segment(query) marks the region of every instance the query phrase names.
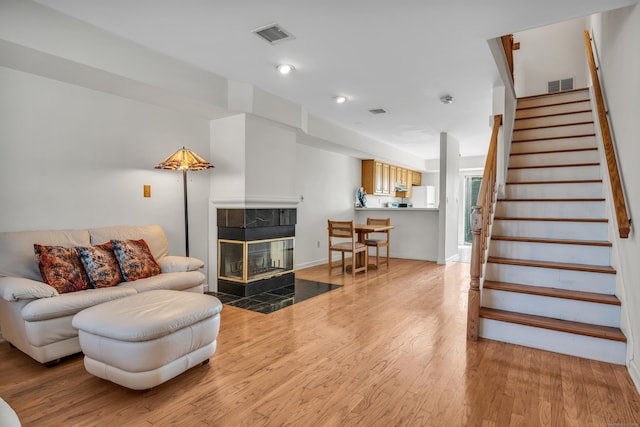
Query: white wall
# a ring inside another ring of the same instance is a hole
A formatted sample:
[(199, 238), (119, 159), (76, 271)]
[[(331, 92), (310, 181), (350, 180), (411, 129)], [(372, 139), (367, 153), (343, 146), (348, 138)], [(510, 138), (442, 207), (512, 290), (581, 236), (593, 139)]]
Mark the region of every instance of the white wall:
[(460, 215), (459, 206), (459, 173), (460, 167), (459, 142), (451, 136), (444, 132), (440, 134), (440, 165), (439, 220), (439, 231), (440, 235), (439, 240), (438, 263), (443, 264), (457, 259), (458, 253), (458, 220)]
[[(216, 164), (209, 154), (209, 124), (207, 120), (194, 118), (181, 113), (10, 69), (0, 67), (0, 158), (4, 162), (0, 172), (0, 230), (80, 228), (122, 224), (139, 225), (158, 223), (166, 230), (171, 254), (184, 255), (184, 221), (182, 176), (180, 172), (157, 170), (153, 167), (183, 145)], [(190, 255), (207, 260), (208, 235), (207, 204), (209, 171), (189, 172)], [(144, 184), (151, 185), (151, 198), (143, 198)]]
[(639, 284), (640, 272), (640, 237), (637, 218), (640, 214), (640, 169), (637, 165), (637, 161), (640, 157), (640, 147), (638, 133), (638, 119), (640, 112), (640, 6), (635, 6), (613, 11), (595, 17), (591, 22), (599, 55), (602, 84), (608, 100), (610, 123), (615, 139), (621, 174), (625, 187), (629, 213), (633, 220), (629, 239), (619, 239), (616, 233), (611, 233), (610, 237), (613, 241), (619, 255), (619, 263), (616, 267), (623, 280), (622, 287), (616, 289), (623, 301), (623, 330), (628, 339), (629, 370), (637, 388), (640, 389), (640, 288)]
[(356, 190), (360, 186), (361, 176), (361, 161), (355, 158), (322, 150), (305, 145), (297, 144), (296, 152), (295, 173), (296, 192), (304, 199), (297, 205), (296, 248), (296, 269), (327, 263), (328, 252), (327, 221), (331, 219), (336, 220), (350, 220), (355, 219), (354, 203)]
[(575, 88), (587, 87), (588, 76), (584, 66), (586, 57), (582, 31), (588, 27), (586, 17), (514, 34), (514, 42), (520, 42), (520, 50), (514, 51), (514, 85), (517, 96), (522, 97), (540, 94), (548, 91), (547, 82), (550, 81), (573, 77)]

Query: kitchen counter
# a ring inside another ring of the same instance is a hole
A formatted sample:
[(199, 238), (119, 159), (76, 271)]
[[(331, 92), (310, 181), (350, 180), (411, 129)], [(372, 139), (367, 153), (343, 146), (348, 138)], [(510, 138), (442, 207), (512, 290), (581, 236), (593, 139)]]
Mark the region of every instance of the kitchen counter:
[(369, 208), (355, 208), (355, 223), (365, 224), (368, 218), (390, 218), (394, 228), (390, 234), (391, 245), (390, 254), (392, 258), (416, 259), (430, 261), (437, 261), (438, 257), (439, 222), (440, 212), (439, 208), (401, 208), (371, 207)]
[(356, 211), (429, 211), (438, 212), (440, 208), (397, 208), (377, 207), (368, 207), (364, 208), (355, 208)]

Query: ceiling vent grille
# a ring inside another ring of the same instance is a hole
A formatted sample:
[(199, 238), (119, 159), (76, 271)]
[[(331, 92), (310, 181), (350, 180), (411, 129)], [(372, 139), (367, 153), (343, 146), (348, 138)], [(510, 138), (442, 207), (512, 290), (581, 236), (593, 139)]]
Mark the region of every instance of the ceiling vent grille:
[(270, 25), (253, 30), (252, 32), (264, 40), (271, 44), (275, 44), (287, 40), (296, 38), (290, 33), (277, 24), (270, 24)]
[(384, 114), (388, 112), (382, 108), (376, 108), (378, 109), (373, 109), (369, 110), (370, 113), (375, 114)]
[(548, 82), (548, 91), (549, 93), (562, 91), (571, 90), (574, 88), (574, 78), (569, 78), (565, 79), (551, 81)]

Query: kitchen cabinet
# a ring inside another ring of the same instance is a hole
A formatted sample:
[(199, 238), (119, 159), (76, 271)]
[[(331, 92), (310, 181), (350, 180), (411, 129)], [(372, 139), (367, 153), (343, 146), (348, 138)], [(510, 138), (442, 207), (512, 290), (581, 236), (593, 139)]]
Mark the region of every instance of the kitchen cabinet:
[(382, 163), (382, 194), (385, 195), (389, 195), (391, 190), (390, 189), (389, 175), (390, 169), (390, 165)]
[[(361, 185), (367, 194), (382, 196), (411, 197), (411, 185), (421, 185), (421, 173), (385, 163), (377, 160), (362, 160), (361, 177)], [(401, 184), (407, 187), (407, 192), (395, 192), (396, 185)]]

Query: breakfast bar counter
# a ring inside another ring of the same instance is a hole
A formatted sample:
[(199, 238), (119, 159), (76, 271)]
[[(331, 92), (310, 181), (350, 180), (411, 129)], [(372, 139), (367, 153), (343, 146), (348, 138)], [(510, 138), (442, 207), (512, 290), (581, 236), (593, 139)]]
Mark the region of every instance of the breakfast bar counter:
[(393, 229), (390, 234), (391, 245), (390, 256), (394, 258), (416, 259), (430, 261), (438, 261), (439, 221), (439, 208), (399, 208), (373, 207), (371, 208), (355, 208), (355, 223), (366, 224), (368, 218), (390, 218)]

